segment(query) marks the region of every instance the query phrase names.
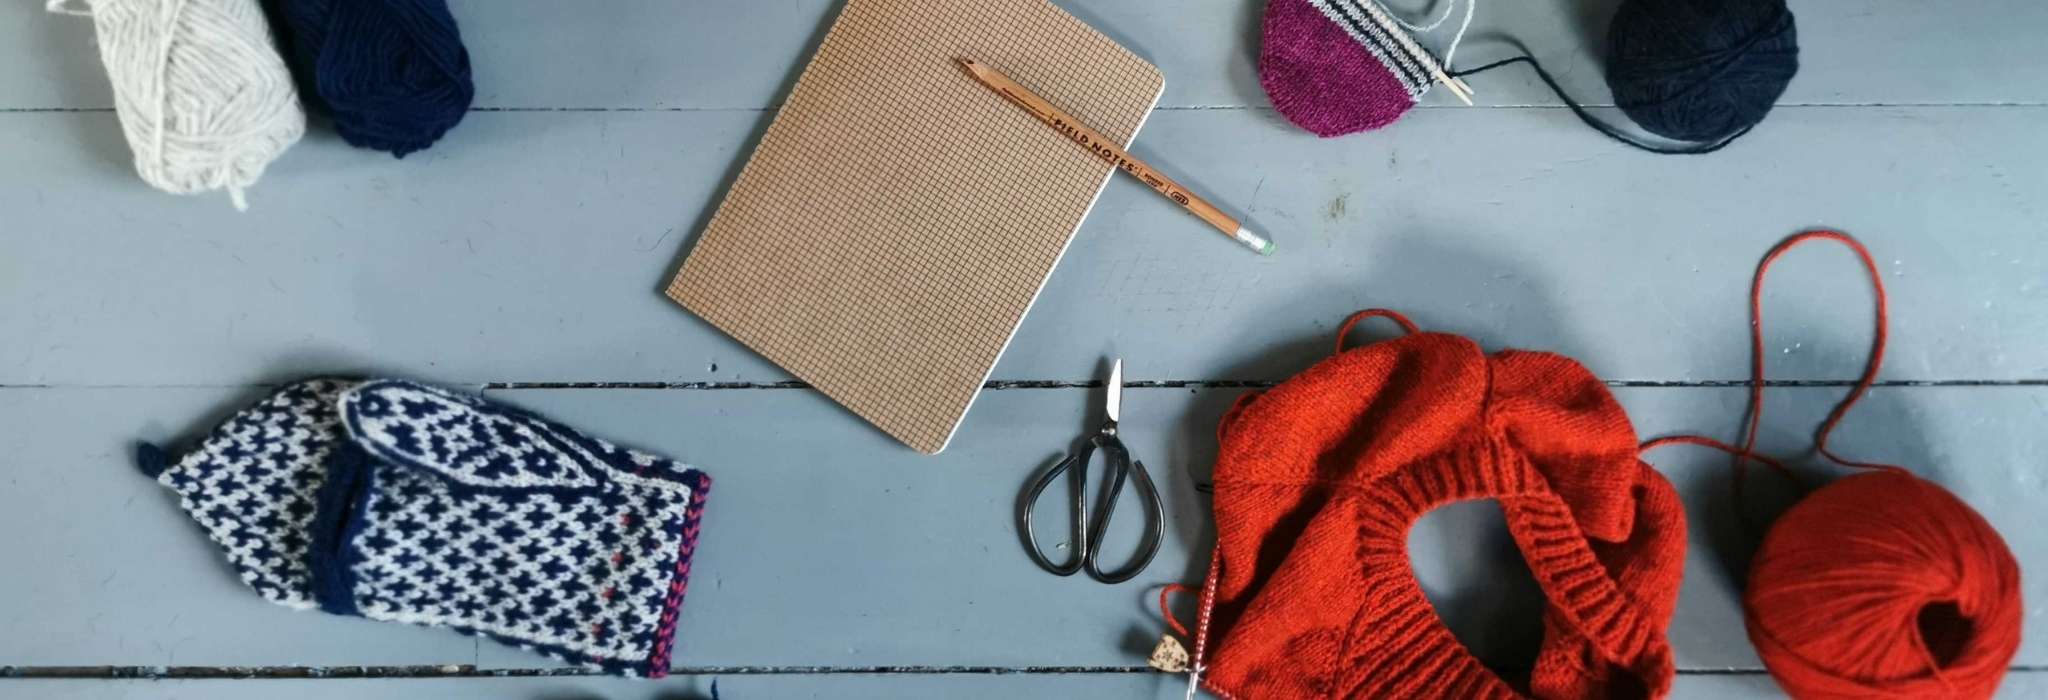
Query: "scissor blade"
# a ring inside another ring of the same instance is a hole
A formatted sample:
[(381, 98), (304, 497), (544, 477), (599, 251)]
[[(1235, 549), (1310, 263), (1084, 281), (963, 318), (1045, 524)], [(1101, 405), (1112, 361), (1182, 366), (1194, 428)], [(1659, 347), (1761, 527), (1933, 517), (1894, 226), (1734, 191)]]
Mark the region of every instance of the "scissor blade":
[(1111, 375), (1108, 381), (1106, 403), (1107, 417), (1112, 422), (1119, 422), (1121, 397), (1123, 387), (1122, 370), (1122, 361), (1119, 357), (1114, 363)]

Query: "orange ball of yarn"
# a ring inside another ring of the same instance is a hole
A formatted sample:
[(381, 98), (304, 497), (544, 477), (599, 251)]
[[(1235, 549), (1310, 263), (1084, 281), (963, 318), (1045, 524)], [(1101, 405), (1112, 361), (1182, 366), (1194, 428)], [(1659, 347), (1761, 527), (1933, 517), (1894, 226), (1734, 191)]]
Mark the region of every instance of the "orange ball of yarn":
[(1983, 698), (1992, 696), (2019, 646), (2023, 614), (2018, 566), (2006, 543), (1981, 515), (1939, 485), (1890, 467), (1840, 479), (1804, 497), (1772, 525), (1751, 566), (1745, 604), (1748, 633), (1770, 672), (1793, 698)]

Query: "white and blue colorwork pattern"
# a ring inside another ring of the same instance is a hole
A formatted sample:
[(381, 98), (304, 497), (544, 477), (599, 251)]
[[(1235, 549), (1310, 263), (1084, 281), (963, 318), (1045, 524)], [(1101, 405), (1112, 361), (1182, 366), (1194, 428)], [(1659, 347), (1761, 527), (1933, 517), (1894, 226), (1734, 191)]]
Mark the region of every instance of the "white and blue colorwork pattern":
[(620, 448), (516, 409), (403, 381), (352, 382), (322, 379), (294, 384), (223, 422), (200, 447), (167, 469), (154, 449), (143, 450), (144, 468), (180, 494), (184, 509), (220, 544), (244, 581), (266, 598), (285, 606), (457, 629), (626, 676), (665, 676), (709, 480), (703, 473), (667, 459)]

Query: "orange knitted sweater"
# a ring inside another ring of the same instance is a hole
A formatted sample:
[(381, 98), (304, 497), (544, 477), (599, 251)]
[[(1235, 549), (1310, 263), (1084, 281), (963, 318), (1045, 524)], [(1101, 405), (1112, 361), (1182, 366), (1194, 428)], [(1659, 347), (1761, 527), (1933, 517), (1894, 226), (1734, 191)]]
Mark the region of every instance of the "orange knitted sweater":
[[(1634, 429), (1606, 386), (1576, 361), (1553, 354), (1510, 350), (1488, 357), (1471, 340), (1448, 334), (1422, 333), (1342, 352), (1234, 408), (1220, 426), (1221, 449), (1215, 470), (1216, 558), (1204, 590), (1204, 614), (1196, 652), (1205, 686), (1226, 698), (1449, 698), (1534, 696), (1544, 698), (1657, 697), (1668, 692), (1675, 668), (1664, 632), (1673, 614), (1682, 572), (1686, 523), (1670, 483), (1638, 459)], [(1502, 506), (1510, 531), (1547, 599), (1543, 640), (1527, 686), (1512, 685), (1483, 666), (1442, 624), (1414, 576), (1407, 548), (1408, 530), (1423, 514), (1446, 503), (1489, 498)]]

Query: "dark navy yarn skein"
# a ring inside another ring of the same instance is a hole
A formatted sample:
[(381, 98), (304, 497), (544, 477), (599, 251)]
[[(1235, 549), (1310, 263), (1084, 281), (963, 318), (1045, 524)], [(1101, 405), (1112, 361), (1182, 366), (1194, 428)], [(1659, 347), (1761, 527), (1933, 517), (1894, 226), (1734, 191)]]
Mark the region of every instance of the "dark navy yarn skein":
[(388, 151), (399, 157), (429, 147), (462, 119), (474, 96), (469, 57), (445, 0), (275, 0), (273, 9), (289, 35), (282, 40), (308, 101), (330, 113), (341, 136), (355, 146)]
[(1624, 0), (1609, 27), (1606, 77), (1617, 107), (1643, 129), (1667, 140), (1663, 143), (1647, 139), (1596, 116), (1568, 94), (1560, 83), (1518, 42), (1513, 42), (1522, 54), (1474, 68), (1448, 71), (1454, 77), (1468, 76), (1523, 62), (1585, 124), (1620, 144), (1652, 153), (1697, 155), (1716, 152), (1746, 134), (1766, 116), (1798, 70), (1798, 48), (1792, 14), (1782, 0)]
[(1642, 128), (1660, 136), (1680, 141), (1712, 142), (1735, 136), (1762, 121), (1798, 69), (1798, 49), (1793, 17), (1783, 0), (1624, 0), (1609, 26), (1606, 77), (1617, 106)]

